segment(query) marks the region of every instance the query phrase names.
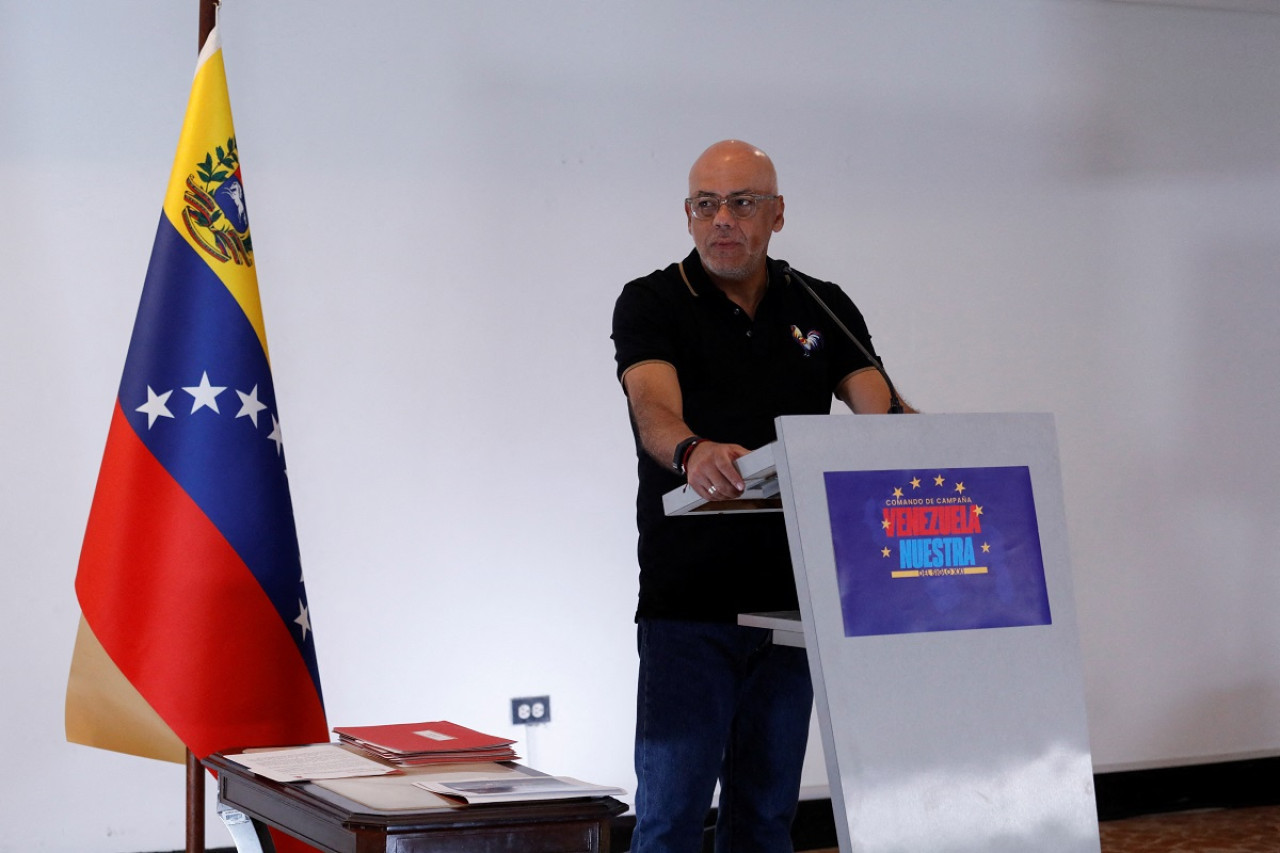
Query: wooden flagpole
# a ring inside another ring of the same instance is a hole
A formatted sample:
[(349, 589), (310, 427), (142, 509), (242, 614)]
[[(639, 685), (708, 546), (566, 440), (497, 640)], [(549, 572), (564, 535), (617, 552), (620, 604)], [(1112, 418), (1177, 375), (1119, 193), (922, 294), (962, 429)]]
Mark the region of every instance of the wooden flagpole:
[[(197, 756), (188, 748), (186, 752), (186, 853), (205, 853), (205, 770)], [(220, 0), (198, 0), (199, 7), (198, 18), (198, 37), (197, 54), (202, 50), (205, 43), (216, 24)]]
[(199, 27), (198, 50), (202, 49), (209, 35), (216, 24), (217, 16), (217, 10), (220, 5), (220, 0), (199, 0)]
[(205, 853), (204, 835), (205, 813), (205, 784), (204, 769), (198, 758), (188, 749), (186, 753), (186, 853)]

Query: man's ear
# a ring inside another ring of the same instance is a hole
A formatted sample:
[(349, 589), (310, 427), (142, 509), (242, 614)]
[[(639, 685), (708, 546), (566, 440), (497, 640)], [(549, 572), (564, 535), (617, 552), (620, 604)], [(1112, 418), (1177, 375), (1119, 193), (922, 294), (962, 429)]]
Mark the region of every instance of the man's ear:
[(785, 204), (783, 196), (779, 195), (777, 199), (777, 211), (772, 229), (775, 233), (782, 230), (784, 223), (784, 216)]

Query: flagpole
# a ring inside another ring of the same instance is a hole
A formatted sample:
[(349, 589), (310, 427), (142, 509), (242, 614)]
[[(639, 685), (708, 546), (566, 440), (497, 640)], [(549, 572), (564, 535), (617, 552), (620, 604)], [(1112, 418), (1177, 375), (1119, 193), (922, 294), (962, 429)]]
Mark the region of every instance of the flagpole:
[(199, 6), (199, 22), (198, 53), (202, 48), (209, 35), (216, 24), (217, 16), (217, 10), (220, 5), (220, 0), (198, 0)]
[(205, 853), (204, 835), (205, 811), (204, 805), (205, 791), (204, 769), (198, 758), (188, 748), (186, 755), (186, 853)]
[[(205, 823), (205, 770), (197, 757), (188, 747), (186, 754), (186, 853), (205, 853), (204, 827)], [(197, 53), (199, 54), (217, 22), (217, 10), (220, 5), (220, 0), (198, 0), (198, 40)]]

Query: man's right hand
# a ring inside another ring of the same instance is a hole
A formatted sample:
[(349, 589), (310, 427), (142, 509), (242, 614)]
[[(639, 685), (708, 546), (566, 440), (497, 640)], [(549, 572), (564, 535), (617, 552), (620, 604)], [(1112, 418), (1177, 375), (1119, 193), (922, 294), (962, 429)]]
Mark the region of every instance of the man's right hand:
[(686, 478), (689, 485), (701, 497), (709, 501), (732, 500), (739, 498), (745, 489), (745, 483), (736, 465), (736, 460), (750, 452), (738, 444), (729, 444), (706, 440), (702, 440), (692, 449), (685, 463)]

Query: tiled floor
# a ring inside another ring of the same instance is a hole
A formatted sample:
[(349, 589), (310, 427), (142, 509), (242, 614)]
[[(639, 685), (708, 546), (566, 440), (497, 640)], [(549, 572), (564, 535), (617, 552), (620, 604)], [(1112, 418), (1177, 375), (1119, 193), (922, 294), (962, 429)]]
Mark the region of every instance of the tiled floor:
[[(1280, 853), (1280, 806), (1203, 811), (1147, 816), (1100, 823), (1101, 853)], [(839, 853), (835, 848), (808, 853)]]
[(1117, 821), (1104, 822), (1100, 826), (1103, 853), (1277, 853), (1280, 849), (1280, 806), (1200, 811), (1146, 816)]

